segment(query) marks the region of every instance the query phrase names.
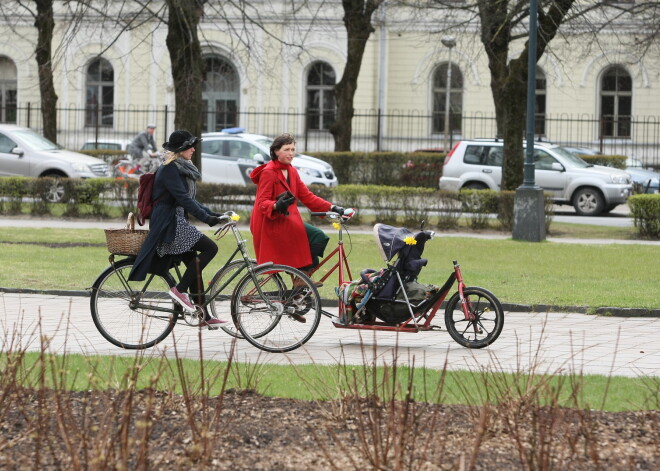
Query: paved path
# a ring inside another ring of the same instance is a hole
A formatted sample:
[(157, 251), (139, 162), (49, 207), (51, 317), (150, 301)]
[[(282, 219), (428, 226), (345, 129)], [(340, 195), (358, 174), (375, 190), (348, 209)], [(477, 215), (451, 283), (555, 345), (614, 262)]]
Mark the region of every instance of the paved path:
[[(254, 363), (303, 364), (362, 364), (365, 360), (372, 361), (375, 353), (379, 363), (391, 363), (398, 347), (399, 364), (410, 364), (414, 358), (415, 365), (441, 369), (446, 362), (448, 370), (460, 369), (548, 373), (575, 373), (629, 376), (660, 376), (660, 318), (629, 318), (605, 317), (572, 313), (530, 313), (506, 312), (504, 329), (499, 339), (488, 348), (477, 350), (463, 348), (453, 341), (446, 332), (396, 334), (387, 332), (354, 331), (334, 328), (328, 319), (323, 318), (318, 331), (304, 347), (287, 354), (267, 354), (242, 341), (236, 342), (237, 360)], [(0, 293), (0, 327), (3, 331), (2, 351), (23, 349), (39, 351), (41, 338), (48, 344), (48, 351), (55, 353), (75, 353), (132, 356), (136, 352), (119, 349), (107, 342), (97, 331), (90, 318), (88, 297)], [(177, 325), (172, 336), (154, 348), (137, 354), (174, 356), (175, 341), (178, 355), (189, 358), (227, 360), (233, 339), (222, 331), (211, 331)]]

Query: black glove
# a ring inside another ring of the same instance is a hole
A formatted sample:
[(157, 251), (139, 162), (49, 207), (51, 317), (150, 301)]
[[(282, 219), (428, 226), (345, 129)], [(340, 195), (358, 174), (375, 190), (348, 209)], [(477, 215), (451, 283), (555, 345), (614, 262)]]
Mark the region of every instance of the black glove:
[(275, 204), (275, 207), (277, 211), (284, 215), (289, 215), (288, 207), (295, 202), (295, 196), (288, 191), (286, 191), (277, 196), (277, 200)]
[(209, 216), (206, 222), (210, 227), (212, 227), (218, 224), (220, 220), (218, 217), (214, 216)]
[(332, 206), (331, 207), (331, 211), (338, 213), (341, 215), (344, 215), (345, 208), (338, 206), (334, 205)]

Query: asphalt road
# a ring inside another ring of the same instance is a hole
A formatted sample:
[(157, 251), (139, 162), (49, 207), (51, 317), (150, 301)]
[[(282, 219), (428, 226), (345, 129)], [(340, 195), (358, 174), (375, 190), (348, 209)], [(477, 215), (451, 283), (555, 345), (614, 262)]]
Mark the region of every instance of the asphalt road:
[(630, 216), (630, 211), (628, 205), (619, 205), (609, 213), (599, 216), (581, 216), (577, 214), (572, 206), (559, 206), (555, 205), (553, 208), (554, 214), (553, 221), (557, 222), (604, 226), (615, 227), (631, 227), (633, 224), (633, 220)]

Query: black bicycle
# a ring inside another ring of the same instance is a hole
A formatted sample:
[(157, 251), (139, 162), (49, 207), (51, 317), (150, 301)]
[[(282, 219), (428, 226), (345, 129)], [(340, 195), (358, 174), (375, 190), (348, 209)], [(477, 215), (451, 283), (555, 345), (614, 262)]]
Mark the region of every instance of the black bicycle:
[(246, 243), (237, 227), (238, 215), (230, 210), (220, 218), (221, 224), (214, 234), (218, 240), (231, 231), (234, 235), (237, 247), (221, 269), (217, 271), (206, 289), (198, 289), (199, 293), (190, 295), (198, 310), (192, 313), (185, 312), (168, 294), (170, 287), (176, 285), (175, 277), (180, 280), (182, 274), (179, 267), (183, 259), (176, 260), (168, 273), (163, 275), (149, 274), (144, 281), (129, 281), (128, 276), (134, 264), (135, 255), (115, 261), (115, 254), (109, 256), (110, 265), (98, 277), (91, 288), (90, 306), (92, 318), (99, 332), (111, 343), (124, 349), (143, 349), (152, 347), (166, 338), (179, 320), (192, 327), (200, 327), (209, 309), (214, 315), (231, 313), (234, 324), (221, 327), (229, 334), (256, 344), (258, 339), (268, 334), (270, 346), (276, 351), (288, 351), (299, 347), (311, 337), (319, 324), (321, 313), (320, 296), (312, 281), (301, 271), (292, 267), (270, 263), (258, 265), (249, 255)]

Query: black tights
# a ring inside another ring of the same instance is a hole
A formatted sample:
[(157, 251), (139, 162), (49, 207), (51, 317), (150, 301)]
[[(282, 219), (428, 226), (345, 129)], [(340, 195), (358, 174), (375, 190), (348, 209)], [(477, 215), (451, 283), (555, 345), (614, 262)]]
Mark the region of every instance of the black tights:
[[(218, 248), (216, 243), (206, 235), (202, 235), (198, 242), (191, 248), (192, 251), (199, 252), (198, 257), (200, 261), (200, 276), (202, 271), (216, 255), (218, 251)], [(196, 288), (192, 291), (197, 291), (197, 270), (194, 256), (191, 261), (186, 265), (186, 269), (180, 281), (177, 285), (177, 289), (181, 292), (187, 292), (192, 285)], [(202, 283), (202, 289), (204, 289), (203, 281)]]

